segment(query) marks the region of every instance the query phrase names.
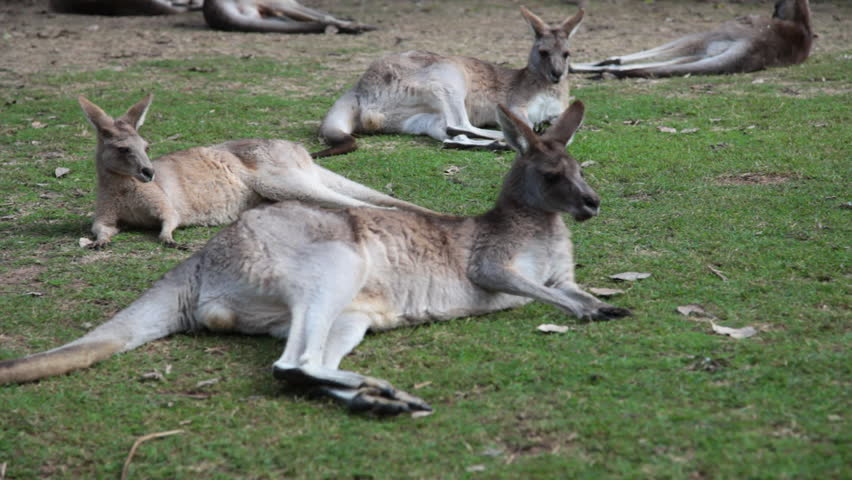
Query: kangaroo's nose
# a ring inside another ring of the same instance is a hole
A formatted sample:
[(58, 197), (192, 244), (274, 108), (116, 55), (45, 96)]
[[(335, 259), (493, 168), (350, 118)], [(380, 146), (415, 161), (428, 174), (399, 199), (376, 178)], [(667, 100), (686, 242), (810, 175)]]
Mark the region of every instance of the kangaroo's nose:
[(148, 180), (146, 181), (150, 181), (153, 180), (154, 174), (155, 173), (153, 169), (148, 167), (142, 167), (141, 172), (142, 176)]
[(591, 194), (582, 194), (582, 201), (584, 206), (592, 210), (597, 210), (600, 204), (600, 199), (597, 195)]

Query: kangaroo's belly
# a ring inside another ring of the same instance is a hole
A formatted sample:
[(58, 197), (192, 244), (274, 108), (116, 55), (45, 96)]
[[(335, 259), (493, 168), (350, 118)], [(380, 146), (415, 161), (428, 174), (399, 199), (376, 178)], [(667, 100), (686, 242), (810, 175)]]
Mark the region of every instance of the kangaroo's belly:
[(462, 317), (479, 315), (520, 306), (528, 303), (531, 299), (504, 294), (488, 292), (466, 282), (420, 277), (408, 277), (392, 276), (376, 283), (394, 282), (392, 288), (375, 289), (375, 283), (366, 285), (345, 311), (362, 313), (369, 317), (371, 330), (384, 330)]

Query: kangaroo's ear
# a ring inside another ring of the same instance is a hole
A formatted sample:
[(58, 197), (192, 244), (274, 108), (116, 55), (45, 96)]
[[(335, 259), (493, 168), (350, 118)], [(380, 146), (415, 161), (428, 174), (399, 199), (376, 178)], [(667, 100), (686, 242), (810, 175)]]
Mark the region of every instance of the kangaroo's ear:
[(522, 14), (526, 20), (533, 31), (536, 37), (541, 37), (547, 33), (549, 29), (548, 25), (542, 20), (522, 5), (520, 8)]
[(566, 20), (561, 24), (559, 28), (565, 32), (568, 36), (568, 38), (571, 38), (577, 30), (582, 21), (584, 17), (584, 10), (580, 9), (574, 16)]
[(582, 124), (584, 117), (585, 106), (580, 100), (574, 102), (562, 113), (557, 121), (552, 125), (548, 129), (543, 136), (543, 140), (557, 141), (566, 146), (571, 143), (576, 132)]
[(537, 134), (521, 119), (502, 104), (499, 103), (497, 113), (498, 122), (502, 130), (505, 139), (509, 146), (521, 154), (525, 154), (534, 149), (541, 149), (541, 142)]
[(84, 113), (89, 121), (100, 135), (109, 136), (109, 133), (115, 121), (99, 107), (80, 94), (78, 97), (78, 101)]
[(153, 94), (149, 94), (130, 108), (120, 119), (129, 123), (138, 131), (144, 123), (147, 112), (153, 99)]

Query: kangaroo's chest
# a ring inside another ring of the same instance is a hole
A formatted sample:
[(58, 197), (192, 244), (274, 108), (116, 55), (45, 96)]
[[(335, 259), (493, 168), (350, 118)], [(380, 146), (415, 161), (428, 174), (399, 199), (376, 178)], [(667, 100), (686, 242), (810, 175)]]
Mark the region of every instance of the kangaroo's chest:
[(181, 225), (215, 225), (229, 223), (235, 221), (241, 212), (260, 203), (263, 199), (247, 185), (243, 178), (245, 169), (238, 160), (228, 153), (209, 148), (190, 149), (183, 158), (176, 159), (164, 158), (157, 166), (164, 174), (159, 181), (171, 204), (181, 219)]
[(550, 122), (558, 118), (564, 110), (565, 106), (559, 95), (552, 92), (542, 92), (532, 97), (528, 102), (526, 108), (527, 117), (534, 126), (545, 122)]
[(158, 227), (162, 223), (163, 214), (169, 207), (169, 201), (157, 184), (153, 182), (144, 183), (135, 181), (117, 187), (114, 191), (107, 192), (103, 197), (98, 199), (99, 203), (105, 204), (108, 208), (113, 209), (117, 212), (119, 222), (125, 225), (150, 228)]

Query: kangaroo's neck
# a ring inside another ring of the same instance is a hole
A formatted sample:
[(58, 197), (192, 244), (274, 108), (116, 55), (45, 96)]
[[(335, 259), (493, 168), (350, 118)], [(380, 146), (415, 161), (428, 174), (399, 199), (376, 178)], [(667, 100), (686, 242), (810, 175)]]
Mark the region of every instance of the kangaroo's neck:
[(558, 83), (554, 83), (547, 79), (536, 69), (531, 65), (527, 64), (524, 68), (513, 70), (513, 84), (521, 86), (521, 88), (527, 91), (532, 95), (538, 93), (547, 93), (554, 97), (560, 98), (565, 102), (568, 98), (568, 76), (567, 72), (563, 75)]
[(95, 159), (97, 186), (98, 190), (103, 192), (122, 191), (133, 185), (138, 181), (129, 176), (116, 174), (109, 170), (101, 159), (101, 147), (99, 144)]
[[(494, 227), (497, 234), (518, 235), (540, 234), (545, 231), (551, 231), (555, 225), (565, 225), (559, 212), (548, 211), (540, 207), (534, 199), (520, 193), (509, 185), (505, 185), (493, 208), (480, 217), (481, 221)], [(507, 184), (511, 183), (507, 179)]]

